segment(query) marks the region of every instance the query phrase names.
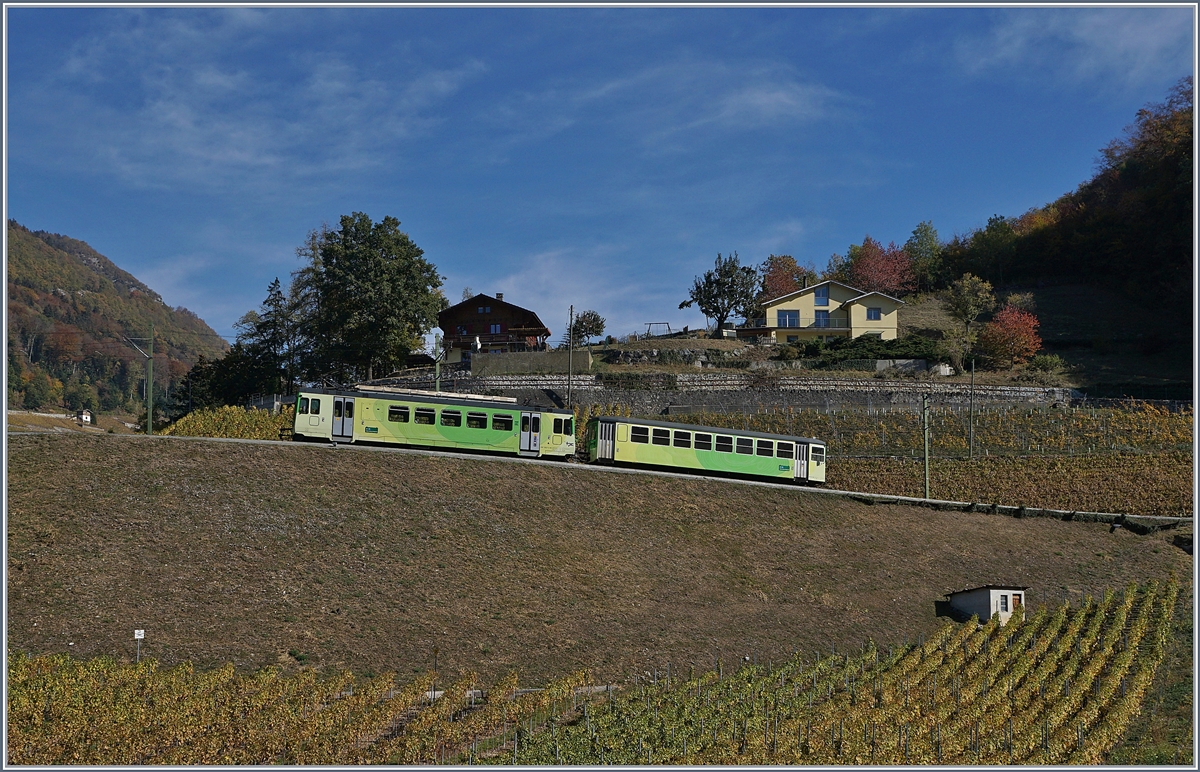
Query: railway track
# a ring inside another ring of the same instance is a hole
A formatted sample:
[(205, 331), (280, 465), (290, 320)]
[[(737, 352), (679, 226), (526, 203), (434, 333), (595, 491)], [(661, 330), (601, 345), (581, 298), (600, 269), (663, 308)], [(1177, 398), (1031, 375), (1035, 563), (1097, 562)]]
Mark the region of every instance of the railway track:
[[(1193, 523), (1193, 518), (1060, 510), (988, 503), (942, 500), (803, 486), (792, 484), (644, 468), (606, 466), (562, 460), (552, 460), (438, 450), (429, 448), (382, 446), (338, 443), (191, 437), (104, 434), (95, 436), (136, 441), (166, 441), (226, 443), (277, 446), (346, 452), (375, 452), (427, 456), (466, 461), (482, 461), (513, 464), (540, 465), (584, 473), (658, 476), (690, 481), (701, 480), (719, 483), (784, 489), (806, 495), (827, 496), (846, 498), (870, 505), (879, 504), (893, 504), (925, 507), (943, 511), (990, 514), (1020, 518), (1041, 517), (1071, 521), (1103, 523), (1125, 528), (1135, 533), (1145, 534)], [(9, 436), (64, 433), (63, 432), (8, 432)]]

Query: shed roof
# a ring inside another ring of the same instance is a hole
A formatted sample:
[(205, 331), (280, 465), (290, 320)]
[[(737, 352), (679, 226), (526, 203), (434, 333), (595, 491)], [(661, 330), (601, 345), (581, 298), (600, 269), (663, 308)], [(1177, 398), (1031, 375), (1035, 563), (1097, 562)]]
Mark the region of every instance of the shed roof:
[(1017, 590), (1024, 591), (1030, 588), (1027, 586), (992, 584), (988, 584), (947, 593), (945, 597), (949, 598), (954, 596), (981, 590)]

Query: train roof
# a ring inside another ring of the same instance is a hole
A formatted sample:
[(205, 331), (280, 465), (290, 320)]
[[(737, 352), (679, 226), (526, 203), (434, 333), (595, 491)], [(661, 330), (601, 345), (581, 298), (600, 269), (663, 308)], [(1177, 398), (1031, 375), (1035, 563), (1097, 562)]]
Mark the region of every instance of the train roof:
[(789, 435), (768, 433), (719, 427), (686, 424), (628, 417), (603, 416), (593, 419), (603, 422), (617, 423), (621, 422), (656, 427), (725, 434), (754, 438), (771, 439), (799, 440), (810, 443), (823, 445), (827, 444), (823, 440)]
[(529, 410), (573, 416), (573, 412), (565, 409), (536, 404), (519, 405), (513, 398), (499, 398), (488, 395), (460, 394), (449, 392), (434, 392), (400, 389), (385, 391), (377, 387), (370, 389), (337, 389), (315, 388), (299, 390), (299, 394), (319, 394), (323, 395), (400, 400), (411, 402), (422, 402), (457, 406), (466, 408), (473, 407), (514, 411)]

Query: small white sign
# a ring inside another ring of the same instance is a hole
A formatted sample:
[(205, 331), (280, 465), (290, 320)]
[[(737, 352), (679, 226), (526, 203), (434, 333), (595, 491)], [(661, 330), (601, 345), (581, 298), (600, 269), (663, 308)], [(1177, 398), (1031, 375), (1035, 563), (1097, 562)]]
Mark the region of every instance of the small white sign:
[(135, 629), (134, 632), (134, 639), (144, 639), (144, 635), (145, 631), (141, 629)]

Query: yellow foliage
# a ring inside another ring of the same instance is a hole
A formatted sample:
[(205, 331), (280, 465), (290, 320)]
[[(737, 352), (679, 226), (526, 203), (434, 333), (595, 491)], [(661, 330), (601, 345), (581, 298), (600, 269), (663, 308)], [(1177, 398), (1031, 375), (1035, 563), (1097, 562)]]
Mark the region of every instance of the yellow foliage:
[(293, 407), (284, 407), (277, 415), (269, 411), (231, 406), (217, 408), (193, 411), (175, 422), (162, 433), (166, 435), (242, 439), (255, 439), (280, 440), (280, 432), (293, 426)]

